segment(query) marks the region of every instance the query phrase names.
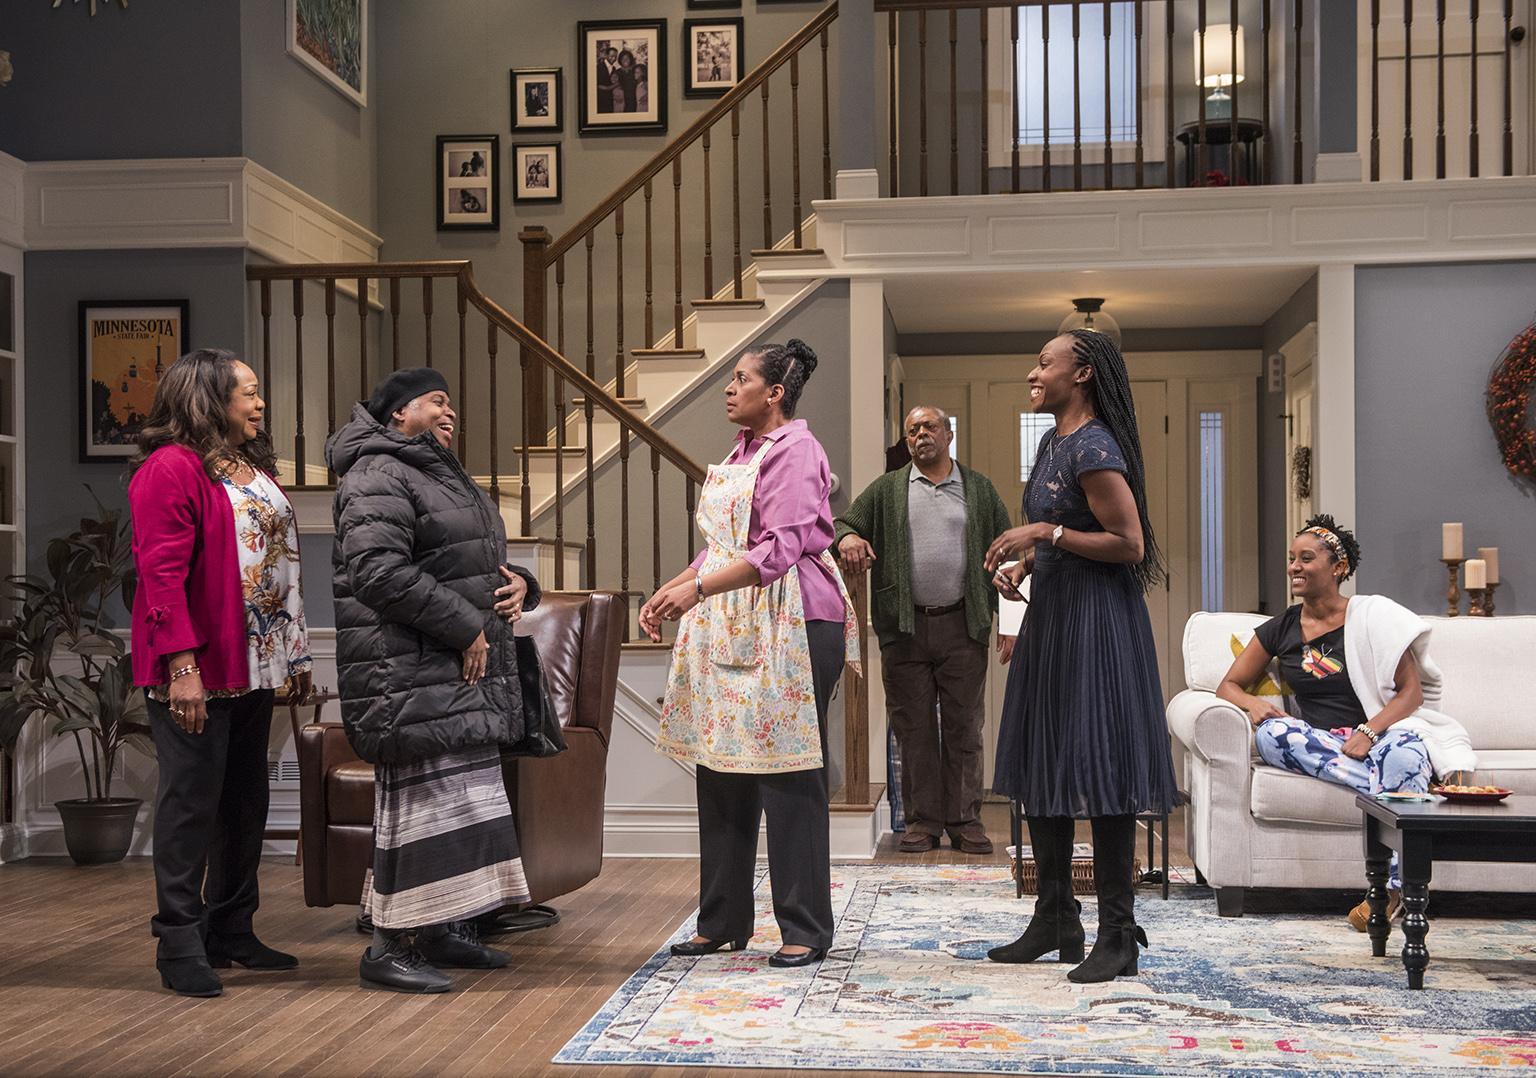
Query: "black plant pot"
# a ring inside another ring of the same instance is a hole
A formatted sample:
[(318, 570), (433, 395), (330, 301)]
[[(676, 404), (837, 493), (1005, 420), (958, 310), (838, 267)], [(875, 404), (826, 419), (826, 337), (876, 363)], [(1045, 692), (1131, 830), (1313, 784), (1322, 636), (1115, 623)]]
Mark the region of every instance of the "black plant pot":
[(70, 856), (78, 865), (118, 863), (124, 858), (132, 842), (137, 814), (142, 800), (131, 798), (109, 798), (105, 799), (71, 799), (54, 802), (62, 818), (66, 844)]

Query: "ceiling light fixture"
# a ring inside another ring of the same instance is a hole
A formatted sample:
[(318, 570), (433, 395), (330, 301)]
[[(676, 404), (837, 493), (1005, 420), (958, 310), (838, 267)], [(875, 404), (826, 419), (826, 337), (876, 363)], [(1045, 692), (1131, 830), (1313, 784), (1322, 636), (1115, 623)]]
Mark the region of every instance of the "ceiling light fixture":
[(1073, 330), (1086, 330), (1103, 334), (1111, 340), (1117, 348), (1121, 347), (1122, 335), (1118, 323), (1108, 314), (1101, 310), (1105, 300), (1099, 296), (1072, 299), (1074, 311), (1063, 319), (1058, 328), (1058, 333), (1066, 333)]

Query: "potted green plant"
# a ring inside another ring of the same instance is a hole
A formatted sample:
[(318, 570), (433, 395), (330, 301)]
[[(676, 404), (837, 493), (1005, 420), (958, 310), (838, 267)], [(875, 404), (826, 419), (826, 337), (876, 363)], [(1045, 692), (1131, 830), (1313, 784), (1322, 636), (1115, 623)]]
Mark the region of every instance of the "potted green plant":
[(122, 860), (131, 844), (140, 799), (111, 796), (117, 756), (129, 745), (153, 756), (143, 693), (134, 687), (129, 656), (120, 637), (103, 628), (103, 618), (116, 596), (130, 609), (136, 584), (129, 523), (97, 500), (97, 518), (82, 518), (79, 529), (47, 544), (47, 578), (32, 574), (10, 577), (13, 618), (0, 629), (0, 668), (11, 680), (0, 693), (0, 745), (13, 752), (23, 727), (36, 716), (51, 722), (50, 735), (73, 738), (81, 759), (86, 797), (54, 802), (62, 817), (67, 849), (77, 864), (106, 863)]

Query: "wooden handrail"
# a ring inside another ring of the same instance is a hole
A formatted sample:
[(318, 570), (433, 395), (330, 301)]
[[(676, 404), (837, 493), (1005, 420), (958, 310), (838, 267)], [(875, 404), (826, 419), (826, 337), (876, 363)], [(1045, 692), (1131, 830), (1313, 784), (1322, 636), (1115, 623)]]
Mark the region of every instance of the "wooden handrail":
[(706, 470), (648, 422), (611, 396), (605, 389), (480, 290), (474, 279), (472, 265), (468, 260), (439, 260), (431, 261), (364, 263), (320, 263), (296, 265), (266, 265), (246, 267), (248, 281), (327, 281), (339, 279), (456, 278), (466, 300), (496, 326), (530, 351), (537, 360), (561, 379), (576, 386), (593, 403), (615, 418), (622, 428), (658, 452), (693, 481), (702, 483)]
[(837, 15), (837, 4), (834, 0), (756, 67), (668, 145), (565, 233), (551, 243), (546, 253), (546, 263), (551, 262), (570, 250), (628, 199), (634, 195), (718, 122), (726, 117), (775, 72), (834, 21)]

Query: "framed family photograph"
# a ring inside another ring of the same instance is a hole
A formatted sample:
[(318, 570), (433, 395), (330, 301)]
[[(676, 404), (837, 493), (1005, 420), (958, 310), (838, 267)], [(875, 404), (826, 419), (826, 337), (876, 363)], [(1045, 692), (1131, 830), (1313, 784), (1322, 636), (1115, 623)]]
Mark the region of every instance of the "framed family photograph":
[(667, 126), (666, 99), (668, 80), (666, 48), (666, 19), (581, 21), (577, 28), (580, 63), (580, 131), (584, 134), (606, 133), (665, 133)]
[(150, 412), (161, 374), (188, 349), (188, 300), (172, 300), (116, 300), (82, 301), (78, 303), (81, 413), (79, 458), (81, 462), (119, 460), (135, 454), (137, 438)]
[(512, 146), (513, 188), (513, 203), (558, 202), (562, 197), (561, 146), (557, 143), (521, 144)]
[(367, 35), (368, 0), (285, 0), (287, 52), (345, 97), (362, 107), (367, 107), (368, 80)]
[(563, 130), (563, 109), (562, 72), (560, 68), (511, 69), (511, 92), (512, 130), (534, 130), (556, 132)]
[(449, 135), (437, 137), (437, 230), (499, 231), (499, 135)]
[(743, 18), (722, 18), (684, 20), (683, 27), (686, 72), (684, 94), (688, 97), (719, 97), (738, 83), (744, 74)]

